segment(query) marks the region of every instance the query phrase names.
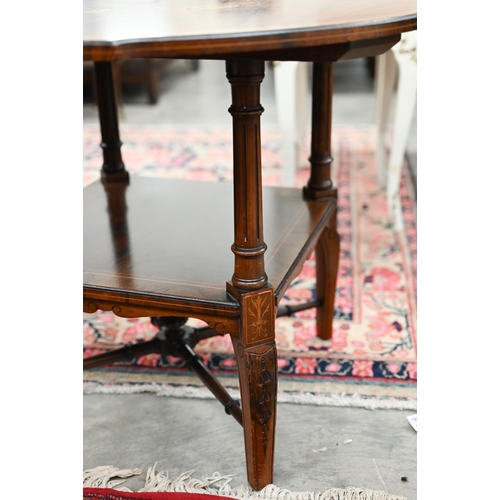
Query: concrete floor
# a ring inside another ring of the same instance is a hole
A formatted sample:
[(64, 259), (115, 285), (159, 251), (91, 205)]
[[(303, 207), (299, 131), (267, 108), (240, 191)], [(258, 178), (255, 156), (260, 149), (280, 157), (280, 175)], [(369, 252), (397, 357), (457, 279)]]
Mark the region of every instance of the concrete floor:
[[(83, 400), (83, 465), (85, 469), (103, 465), (113, 465), (120, 468), (143, 468), (143, 475), (127, 480), (126, 485), (133, 489), (143, 487), (146, 469), (158, 462), (157, 468), (169, 471), (171, 478), (195, 468), (194, 477), (201, 478), (217, 473), (238, 475), (232, 480), (232, 486), (246, 483), (242, 430), (237, 423), (227, 416), (217, 401), (167, 398), (145, 394), (141, 395), (84, 395)], [(414, 412), (391, 410), (374, 410), (282, 404), (278, 407), (277, 435), (275, 461), (275, 484), (296, 491), (323, 491), (329, 488), (354, 486), (403, 495), (409, 500), (417, 499), (417, 434), (405, 418)], [(124, 88), (124, 104), (120, 119), (122, 123), (232, 124), (228, 110), (230, 95), (222, 62), (201, 61), (199, 70), (195, 73), (181, 60), (167, 67), (161, 83), (162, 93), (159, 104), (152, 106), (148, 104), (146, 91), (138, 85)], [(374, 122), (373, 82), (363, 60), (335, 64), (334, 77), (333, 124), (365, 124)], [(261, 101), (266, 111), (262, 117), (263, 125), (277, 123), (273, 91), (272, 71), (268, 70), (262, 86)], [(83, 123), (97, 123), (97, 112), (88, 92), (84, 96)], [(408, 149), (411, 168), (416, 176), (416, 120), (415, 116)], [(353, 439), (349, 444), (343, 444), (346, 439)], [(324, 452), (313, 452), (324, 447)]]

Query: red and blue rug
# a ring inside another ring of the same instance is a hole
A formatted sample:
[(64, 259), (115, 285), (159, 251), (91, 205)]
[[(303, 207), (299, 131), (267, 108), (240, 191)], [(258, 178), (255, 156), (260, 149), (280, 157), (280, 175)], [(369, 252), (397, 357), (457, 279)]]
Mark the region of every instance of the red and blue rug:
[[(279, 358), (279, 401), (301, 403), (378, 408), (416, 409), (417, 354), (416, 335), (416, 284), (417, 264), (416, 205), (408, 170), (404, 169), (401, 185), (401, 195), (405, 225), (404, 233), (394, 233), (389, 224), (385, 194), (377, 182), (374, 152), (374, 128), (366, 127), (333, 128), (332, 145), (334, 160), (333, 175), (339, 189), (338, 228), (341, 239), (341, 252), (332, 340), (324, 341), (316, 339), (314, 309), (298, 313), (292, 318), (279, 318), (276, 323), (276, 340)], [(232, 178), (232, 145), (230, 128), (147, 126), (123, 126), (121, 130), (123, 160), (131, 175), (193, 179), (215, 182)], [(84, 391), (106, 393), (150, 392), (181, 397), (212, 397), (178, 358), (149, 355), (128, 363), (84, 371)], [(83, 340), (85, 357), (119, 347), (125, 343), (147, 340), (157, 333), (148, 318), (134, 319), (119, 318), (108, 312), (84, 314)], [(196, 350), (206, 364), (234, 394), (239, 394), (236, 367), (229, 336), (210, 338), (197, 345)], [(282, 173), (280, 133), (274, 128), (262, 128), (263, 183), (279, 184)], [(84, 126), (84, 186), (98, 178), (102, 160), (98, 126)], [(287, 292), (282, 303), (297, 303), (315, 298), (315, 260), (313, 255)], [(304, 149), (296, 179), (297, 188), (303, 186), (308, 178), (308, 150)], [(199, 320), (190, 320), (190, 325), (205, 325)]]

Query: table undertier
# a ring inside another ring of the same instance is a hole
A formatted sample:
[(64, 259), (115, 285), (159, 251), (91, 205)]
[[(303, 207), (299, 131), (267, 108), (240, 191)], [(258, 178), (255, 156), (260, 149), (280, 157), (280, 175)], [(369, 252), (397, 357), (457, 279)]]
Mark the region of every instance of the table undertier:
[[(233, 217), (233, 185), (228, 182), (211, 182), (131, 176), (129, 184), (102, 184), (99, 180), (84, 189), (84, 292), (87, 297), (96, 298), (113, 295), (133, 305), (135, 300), (143, 304), (149, 297), (158, 303), (171, 301), (204, 303), (213, 307), (237, 308), (238, 304), (226, 291), (226, 284), (233, 274), (234, 256), (230, 248), (234, 240)], [(322, 201), (304, 201), (301, 189), (276, 187), (263, 187), (264, 239), (268, 247), (265, 256), (266, 273), (278, 299), (282, 295), (292, 279), (300, 271), (299, 267), (310, 253), (335, 206), (335, 200), (329, 198)]]

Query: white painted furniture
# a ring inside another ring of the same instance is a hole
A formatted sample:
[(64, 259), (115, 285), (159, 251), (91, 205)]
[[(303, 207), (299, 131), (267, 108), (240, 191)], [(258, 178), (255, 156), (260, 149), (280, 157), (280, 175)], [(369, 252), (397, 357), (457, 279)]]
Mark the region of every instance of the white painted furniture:
[[(376, 157), (378, 174), (380, 185), (386, 188), (390, 222), (395, 231), (400, 231), (404, 228), (401, 201), (399, 193), (401, 172), (416, 104), (417, 82), (417, 32), (402, 33), (401, 41), (386, 53), (376, 58), (375, 75), (375, 85), (376, 101), (375, 110), (376, 132)], [(389, 158), (387, 162), (386, 129), (391, 102), (397, 81), (392, 139), (389, 149)]]
[[(387, 191), (387, 199), (390, 221), (395, 231), (403, 230), (403, 221), (401, 203), (399, 193), (401, 170), (403, 163), (416, 103), (417, 75), (417, 35), (414, 31), (402, 34), (401, 41), (386, 53), (376, 58), (375, 90), (376, 158), (379, 182)], [(307, 62), (274, 62), (274, 82), (279, 126), (283, 139), (283, 171), (282, 186), (293, 186), (299, 160), (298, 156), (309, 124), (309, 111)], [(389, 159), (387, 159), (386, 129), (391, 104), (397, 83), (392, 140), (390, 147)]]
[(279, 127), (283, 138), (283, 169), (282, 186), (293, 187), (299, 161), (299, 155), (310, 120), (308, 92), (308, 63), (300, 62), (277, 61), (273, 63), (275, 92)]

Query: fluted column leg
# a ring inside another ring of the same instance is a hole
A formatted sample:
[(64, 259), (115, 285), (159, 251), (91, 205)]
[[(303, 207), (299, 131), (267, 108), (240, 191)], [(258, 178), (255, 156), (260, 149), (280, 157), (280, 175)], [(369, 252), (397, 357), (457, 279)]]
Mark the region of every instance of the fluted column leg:
[(100, 145), (103, 151), (103, 158), (104, 162), (101, 171), (101, 178), (103, 183), (114, 182), (127, 182), (129, 178), (128, 173), (125, 169), (121, 154), (121, 147), (122, 143), (120, 139), (118, 122), (117, 107), (114, 80), (113, 67), (111, 62), (95, 62), (95, 70), (97, 101), (98, 106), (102, 140)]
[(312, 113), (311, 154), (309, 158), (311, 166), (309, 181), (304, 189), (305, 198), (314, 200), (325, 197), (337, 196), (331, 178), (331, 164), (333, 159), (331, 155), (331, 133), (333, 78), (333, 63), (313, 63)]
[(234, 185), (234, 243), (231, 247), (235, 257), (233, 275), (227, 289), (241, 304), (240, 322), (238, 335), (232, 335), (239, 376), (248, 479), (251, 486), (258, 490), (271, 483), (273, 479), (274, 439), (275, 434), (277, 387), (277, 366), (276, 347), (274, 338), (275, 300), (273, 290), (269, 285), (264, 265), (265, 244), (263, 230), (261, 163), (260, 116), (264, 110), (260, 103), (260, 85), (264, 76), (264, 61), (237, 61), (226, 62), (227, 77), (231, 85), (232, 103), (229, 111), (233, 117)]
[[(331, 153), (331, 132), (333, 81), (333, 63), (313, 63), (313, 85), (311, 154), (309, 160), (311, 164), (310, 178), (307, 185), (304, 189), (304, 198), (319, 201), (325, 198), (337, 197), (337, 191), (333, 184), (331, 177), (331, 164), (333, 160)], [(317, 298), (321, 301), (321, 305), (317, 309), (317, 335), (325, 340), (331, 339), (333, 328), (334, 304), (340, 249), (339, 238), (336, 227), (336, 210), (332, 215), (328, 225), (324, 230), (315, 248), (316, 258)]]
[(264, 241), (263, 228), (261, 162), (260, 117), (264, 110), (260, 103), (260, 85), (264, 77), (264, 61), (227, 61), (226, 66), (227, 78), (231, 85), (232, 97), (232, 104), (229, 111), (233, 117), (234, 192), (234, 243), (231, 248), (235, 256), (234, 269), (231, 285), (242, 291), (259, 289), (267, 285), (267, 277), (264, 267), (264, 254), (267, 247)]

